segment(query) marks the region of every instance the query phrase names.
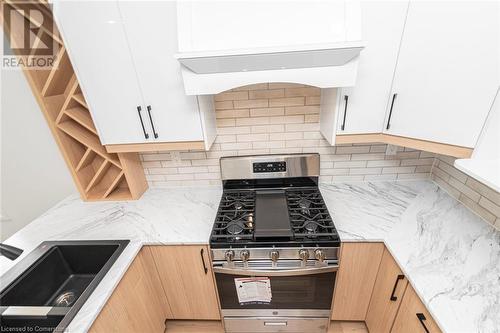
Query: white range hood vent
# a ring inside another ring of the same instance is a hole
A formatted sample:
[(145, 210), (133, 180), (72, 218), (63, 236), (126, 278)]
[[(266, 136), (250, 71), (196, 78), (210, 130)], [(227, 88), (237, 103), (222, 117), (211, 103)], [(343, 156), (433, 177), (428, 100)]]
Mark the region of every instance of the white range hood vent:
[(233, 88), (255, 83), (270, 82), (286, 82), (306, 84), (324, 88), (351, 86), (355, 84), (357, 69), (357, 57), (364, 46), (361, 40), (361, 31), (359, 3), (352, 1), (273, 1), (179, 1), (177, 5), (179, 52), (175, 55), (181, 64), (186, 94), (191, 95), (214, 94)]

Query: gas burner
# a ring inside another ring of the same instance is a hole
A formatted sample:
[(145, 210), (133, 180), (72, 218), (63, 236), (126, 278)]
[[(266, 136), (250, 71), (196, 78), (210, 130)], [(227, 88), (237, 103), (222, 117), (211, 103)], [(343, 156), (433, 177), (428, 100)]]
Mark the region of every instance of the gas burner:
[(308, 239), (329, 239), (339, 237), (319, 191), (317, 188), (308, 188), (306, 189), (290, 189), (286, 191), (291, 224), (293, 229), (295, 240), (304, 241)]
[(241, 234), (244, 230), (245, 229), (245, 225), (243, 222), (239, 221), (235, 221), (233, 222), (229, 222), (226, 229), (227, 229), (227, 232), (232, 235), (237, 235)]
[(311, 206), (311, 202), (304, 198), (301, 198), (297, 203), (300, 208), (301, 208), (301, 212), (306, 215), (308, 215), (310, 214), (309, 207)]
[(318, 224), (312, 221), (307, 221), (304, 227), (304, 228), (307, 232), (314, 233), (316, 232), (318, 228)]
[(236, 190), (232, 191), (225, 191), (220, 204), (212, 234), (213, 241), (228, 242), (232, 243), (252, 239), (252, 235), (254, 226), (254, 220), (255, 194), (253, 191)]

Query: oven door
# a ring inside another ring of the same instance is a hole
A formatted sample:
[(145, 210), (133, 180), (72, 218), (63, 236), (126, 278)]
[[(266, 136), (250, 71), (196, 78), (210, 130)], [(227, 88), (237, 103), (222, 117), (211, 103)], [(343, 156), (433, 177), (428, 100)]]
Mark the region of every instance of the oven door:
[[(329, 311), (331, 307), (336, 274), (339, 266), (335, 263), (322, 267), (284, 269), (260, 269), (252, 265), (251, 269), (247, 269), (215, 266), (214, 270), (219, 297), (222, 310), (226, 313), (238, 314), (240, 312), (232, 310), (269, 310), (275, 309), (302, 310), (324, 310)], [(249, 277), (265, 277), (269, 278), (272, 297), (270, 302), (254, 302), (240, 303), (237, 292), (235, 279), (244, 278)], [(304, 311), (291, 311), (298, 313), (304, 313)]]

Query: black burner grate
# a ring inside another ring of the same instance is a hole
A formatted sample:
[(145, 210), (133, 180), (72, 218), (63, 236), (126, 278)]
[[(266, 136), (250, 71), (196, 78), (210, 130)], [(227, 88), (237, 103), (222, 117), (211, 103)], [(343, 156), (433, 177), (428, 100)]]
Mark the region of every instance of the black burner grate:
[(292, 232), (292, 236), (286, 239), (282, 237), (263, 237), (256, 239), (254, 234), (255, 228), (259, 222), (256, 213), (256, 190), (224, 190), (212, 231), (210, 241), (212, 247), (240, 246), (251, 247), (274, 246), (298, 246), (312, 244), (316, 246), (341, 242), (327, 208), (317, 187), (300, 187), (284, 189), (286, 200), (286, 207), (282, 208), (288, 210), (288, 218)]
[(327, 240), (339, 237), (327, 208), (318, 189), (289, 189), (286, 192), (291, 225), (294, 233), (294, 237), (296, 241), (313, 240)]
[(255, 191), (224, 191), (216, 218), (212, 233), (212, 241), (235, 242), (243, 240), (253, 240), (253, 234), (255, 211)]

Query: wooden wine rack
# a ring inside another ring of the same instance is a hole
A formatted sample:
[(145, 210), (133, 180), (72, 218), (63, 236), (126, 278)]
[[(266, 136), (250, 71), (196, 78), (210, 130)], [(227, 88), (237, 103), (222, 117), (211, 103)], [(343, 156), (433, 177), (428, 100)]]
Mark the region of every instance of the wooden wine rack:
[[(65, 47), (53, 20), (52, 12), (46, 1), (24, 1), (2, 0), (2, 11), (6, 10), (3, 6), (10, 6), (11, 15), (19, 15), (18, 19), (27, 20), (39, 28), (35, 30), (38, 44), (51, 40), (58, 45), (58, 52), (56, 60), (52, 67), (37, 70), (24, 67), (23, 71), (70, 171), (83, 200), (88, 201), (113, 200), (134, 200), (139, 198), (148, 187), (141, 162), (137, 153), (108, 153), (100, 141), (98, 134)], [(21, 45), (23, 33), (29, 33), (29, 31), (11, 31), (4, 20), (2, 12), (2, 21), (5, 33), (10, 35), (11, 42)], [(45, 18), (42, 25), (29, 15), (30, 9), (35, 9), (44, 13)], [(35, 43), (29, 56), (17, 54), (18, 58), (23, 58), (26, 62), (31, 57), (37, 56), (38, 49)]]

